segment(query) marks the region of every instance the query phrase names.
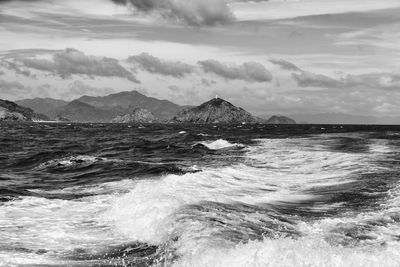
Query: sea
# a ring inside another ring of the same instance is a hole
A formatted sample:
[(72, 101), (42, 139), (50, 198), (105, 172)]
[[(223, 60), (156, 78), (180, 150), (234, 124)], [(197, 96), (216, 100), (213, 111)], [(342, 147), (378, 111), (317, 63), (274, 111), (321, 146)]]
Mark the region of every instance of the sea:
[(223, 267), (248, 266), (336, 266), (400, 266), (400, 126), (339, 125), (156, 125), (47, 123), (2, 123), (0, 127), (0, 266), (219, 266)]

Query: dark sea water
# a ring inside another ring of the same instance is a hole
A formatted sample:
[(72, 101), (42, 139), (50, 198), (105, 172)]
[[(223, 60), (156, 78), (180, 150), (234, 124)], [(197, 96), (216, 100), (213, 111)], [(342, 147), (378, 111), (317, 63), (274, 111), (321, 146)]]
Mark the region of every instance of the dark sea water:
[(400, 266), (400, 126), (300, 125), (286, 126), (264, 125), (209, 126), (157, 125), (69, 124), (0, 124), (0, 266), (349, 266)]

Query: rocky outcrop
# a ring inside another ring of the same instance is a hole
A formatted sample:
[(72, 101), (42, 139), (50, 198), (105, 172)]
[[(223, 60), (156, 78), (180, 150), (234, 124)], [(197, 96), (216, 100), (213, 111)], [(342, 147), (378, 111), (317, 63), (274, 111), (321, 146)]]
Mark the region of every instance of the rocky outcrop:
[(290, 118), (283, 116), (278, 116), (274, 115), (265, 122), (268, 124), (296, 124), (296, 121)]
[(0, 100), (0, 121), (47, 121), (51, 120), (46, 116), (41, 114), (36, 113), (31, 109), (20, 106), (13, 102), (5, 100)]
[(241, 108), (235, 106), (229, 102), (224, 100), (220, 98), (215, 98), (194, 108), (188, 109), (182, 111), (172, 118), (171, 123), (190, 123), (205, 124), (222, 123), (220, 124), (229, 123), (264, 123), (265, 120), (254, 116), (248, 112)]
[(146, 109), (142, 109), (138, 108), (137, 109), (133, 109), (129, 114), (118, 116), (111, 121), (113, 123), (152, 123), (159, 122), (159, 120), (153, 113)]
[(28, 119), (26, 117), (19, 113), (15, 112), (11, 112), (6, 109), (2, 107), (0, 107), (0, 121), (28, 121)]

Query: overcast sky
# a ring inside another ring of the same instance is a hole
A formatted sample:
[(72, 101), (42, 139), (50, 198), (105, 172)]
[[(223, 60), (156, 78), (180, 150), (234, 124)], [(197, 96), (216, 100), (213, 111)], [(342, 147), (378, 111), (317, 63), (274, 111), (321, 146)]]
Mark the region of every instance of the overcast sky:
[(400, 0), (272, 0), (268, 1), (220, 0), (44, 0), (7, 1), (0, 0), (0, 98), (13, 100), (37, 97), (49, 97), (70, 100), (83, 95), (104, 95), (125, 90), (137, 90), (149, 96), (170, 100), (179, 104), (200, 104), (216, 94), (257, 114), (273, 114), (341, 112), (355, 115), (400, 116)]

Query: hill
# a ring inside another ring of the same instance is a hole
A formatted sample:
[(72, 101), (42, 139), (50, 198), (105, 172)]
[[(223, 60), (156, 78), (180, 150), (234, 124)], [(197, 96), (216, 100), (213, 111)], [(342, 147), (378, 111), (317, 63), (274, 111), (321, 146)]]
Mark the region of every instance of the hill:
[(116, 112), (103, 110), (77, 100), (75, 100), (60, 108), (56, 110), (57, 117), (61, 117), (74, 122), (108, 122), (112, 119), (118, 114)]
[(263, 123), (266, 121), (254, 116), (248, 112), (241, 108), (235, 106), (229, 102), (220, 98), (215, 98), (196, 107), (188, 109), (182, 111), (172, 118), (171, 122), (176, 123), (197, 123), (201, 124), (216, 123)]
[(66, 101), (49, 98), (35, 98), (33, 99), (26, 99), (15, 101), (15, 103), (21, 106), (29, 108), (38, 113), (43, 114), (51, 118), (55, 118), (57, 114), (56, 115), (56, 110), (61, 108), (62, 107), (67, 105), (69, 103)]
[(21, 106), (13, 102), (5, 100), (0, 100), (0, 121), (49, 121), (50, 119), (46, 116), (41, 114), (35, 113), (32, 109), (24, 107)]
[(265, 122), (268, 124), (296, 124), (296, 121), (288, 117), (282, 116), (278, 116), (274, 115)]

